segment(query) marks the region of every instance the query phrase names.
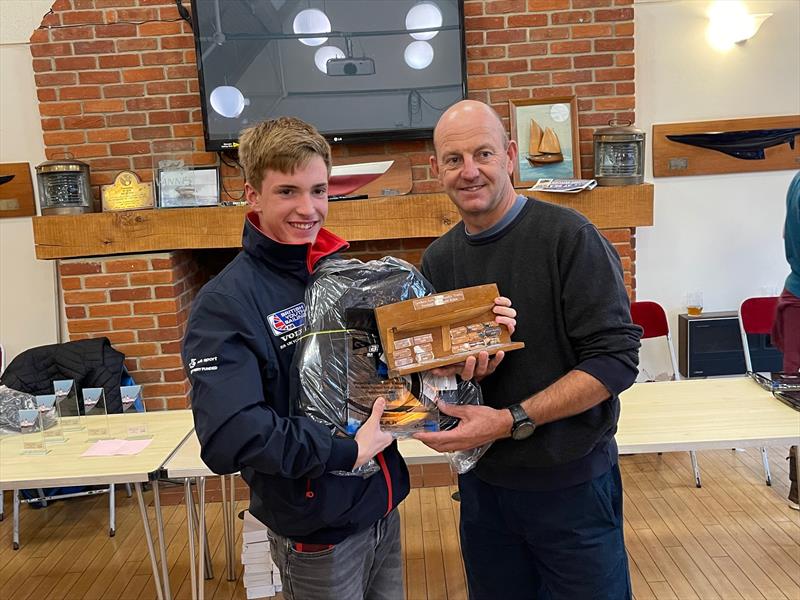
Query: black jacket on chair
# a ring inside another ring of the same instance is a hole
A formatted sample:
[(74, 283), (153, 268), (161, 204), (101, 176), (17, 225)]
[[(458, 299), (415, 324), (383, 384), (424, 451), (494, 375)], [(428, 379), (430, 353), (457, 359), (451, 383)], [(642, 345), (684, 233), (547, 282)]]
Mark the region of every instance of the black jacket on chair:
[(35, 395), (53, 394), (53, 380), (74, 379), (82, 413), (82, 388), (100, 387), (104, 388), (107, 413), (122, 413), (120, 389), (123, 372), (124, 354), (114, 349), (107, 337), (102, 337), (36, 347), (26, 350), (14, 358), (3, 373), (0, 383), (12, 389)]

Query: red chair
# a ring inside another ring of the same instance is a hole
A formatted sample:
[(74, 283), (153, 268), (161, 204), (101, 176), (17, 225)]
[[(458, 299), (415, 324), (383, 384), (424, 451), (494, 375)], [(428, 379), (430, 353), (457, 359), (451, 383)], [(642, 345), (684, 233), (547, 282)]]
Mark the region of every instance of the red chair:
[[(748, 334), (770, 334), (775, 317), (778, 300), (778, 296), (769, 296), (767, 297), (753, 297), (745, 299), (740, 306), (738, 315), (746, 368), (749, 373), (753, 372), (752, 358), (748, 340)], [(762, 446), (761, 450), (766, 484), (771, 486), (771, 477), (768, 459), (767, 449)]]
[[(633, 323), (642, 327), (643, 331), (642, 339), (664, 338), (669, 353), (672, 370), (670, 377), (674, 380), (681, 380), (680, 374), (666, 314), (662, 306), (656, 302), (650, 301), (631, 302), (631, 315)], [(695, 451), (690, 451), (690, 456), (695, 479), (696, 487), (701, 487), (701, 478), (697, 458)]]

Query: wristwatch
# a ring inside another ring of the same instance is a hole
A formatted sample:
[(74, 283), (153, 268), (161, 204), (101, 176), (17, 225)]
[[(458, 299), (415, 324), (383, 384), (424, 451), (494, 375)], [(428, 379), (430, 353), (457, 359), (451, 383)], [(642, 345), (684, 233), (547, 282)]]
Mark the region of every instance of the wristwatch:
[(513, 419), (513, 424), (511, 430), (511, 437), (517, 441), (526, 439), (532, 435), (536, 427), (535, 423), (527, 414), (521, 404), (517, 403), (508, 407)]

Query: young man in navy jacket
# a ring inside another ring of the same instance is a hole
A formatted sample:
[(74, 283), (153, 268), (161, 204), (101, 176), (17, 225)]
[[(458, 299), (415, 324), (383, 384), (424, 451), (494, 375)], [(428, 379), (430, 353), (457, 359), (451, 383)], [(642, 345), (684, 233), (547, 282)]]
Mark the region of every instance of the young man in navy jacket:
[[(313, 127), (295, 118), (281, 118), (260, 124), (242, 133), (238, 154), (245, 173), (245, 196), (251, 209), (244, 224), (243, 251), (195, 298), (182, 353), (192, 386), (192, 408), (203, 460), (216, 474), (240, 473), (251, 489), (250, 512), (270, 528), (272, 555), (280, 570), (286, 599), (347, 600), (404, 598), (399, 516), (396, 507), (409, 492), (408, 471), (390, 434), (380, 430), (379, 421), (385, 402), (378, 398), (372, 414), (353, 439), (333, 437), (328, 428), (294, 412), (289, 392), (290, 369), (295, 343), (302, 332), (305, 316), (304, 291), (315, 262), (347, 247), (346, 242), (322, 228), (328, 209), (327, 191), (331, 162), (329, 145)], [(361, 466), (374, 457), (382, 472), (366, 478), (330, 474)]]

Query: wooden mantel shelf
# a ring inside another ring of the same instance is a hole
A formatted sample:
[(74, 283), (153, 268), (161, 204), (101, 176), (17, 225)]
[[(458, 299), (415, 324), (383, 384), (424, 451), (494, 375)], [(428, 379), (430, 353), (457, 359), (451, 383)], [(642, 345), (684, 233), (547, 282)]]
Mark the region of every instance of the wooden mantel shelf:
[[(169, 209), (38, 217), (32, 218), (37, 259), (56, 259), (188, 249), (240, 248), (245, 206), (206, 208)], [(331, 203), (326, 228), (350, 241), (411, 238), (416, 237), (439, 237), (461, 218), (445, 194), (418, 194)], [(572, 194), (535, 193), (537, 198), (576, 209), (585, 215), (600, 229), (647, 226), (653, 224), (653, 184), (620, 187), (598, 187), (591, 191)]]

